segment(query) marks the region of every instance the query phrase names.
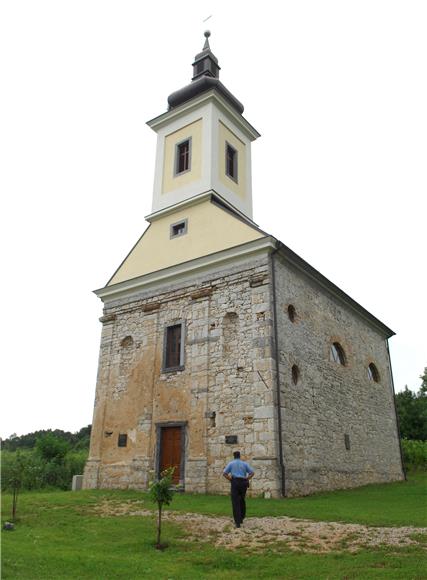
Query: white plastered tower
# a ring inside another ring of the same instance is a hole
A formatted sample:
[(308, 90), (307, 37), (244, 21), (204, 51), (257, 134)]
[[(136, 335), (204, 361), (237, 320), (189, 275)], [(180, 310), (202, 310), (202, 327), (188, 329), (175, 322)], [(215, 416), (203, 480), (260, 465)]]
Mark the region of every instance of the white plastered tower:
[[(197, 55), (194, 64), (194, 74), (191, 84), (169, 96), (169, 110), (165, 113), (147, 123), (157, 134), (157, 148), (154, 183), (152, 211), (150, 218), (165, 209), (198, 196), (214, 193), (247, 218), (252, 219), (251, 156), (251, 143), (260, 135), (242, 116), (243, 106), (224, 86), (218, 79), (219, 69), (216, 58), (210, 50), (208, 40), (209, 33), (206, 33), (206, 41), (203, 51)], [(189, 156), (188, 167), (181, 171), (177, 171), (177, 156), (183, 143), (188, 143)], [(231, 165), (230, 153), (234, 158)]]

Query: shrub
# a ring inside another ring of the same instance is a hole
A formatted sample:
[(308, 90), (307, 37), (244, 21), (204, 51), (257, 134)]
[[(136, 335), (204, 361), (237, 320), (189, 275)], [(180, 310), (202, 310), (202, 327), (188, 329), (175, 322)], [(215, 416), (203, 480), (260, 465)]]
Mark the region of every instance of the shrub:
[(33, 490), (45, 488), (49, 488), (70, 489), (72, 476), (76, 474), (82, 474), (87, 457), (88, 452), (84, 450), (78, 451), (69, 451), (63, 458), (56, 456), (49, 460), (45, 459), (40, 453), (33, 450), (25, 450), (17, 452), (2, 451), (2, 488), (11, 490), (10, 482), (13, 474), (16, 470), (16, 463), (19, 455), (22, 472), (20, 489), (25, 490)]
[(406, 439), (402, 439), (402, 448), (404, 460), (405, 465), (407, 469), (412, 470), (427, 470), (427, 441), (412, 440)]

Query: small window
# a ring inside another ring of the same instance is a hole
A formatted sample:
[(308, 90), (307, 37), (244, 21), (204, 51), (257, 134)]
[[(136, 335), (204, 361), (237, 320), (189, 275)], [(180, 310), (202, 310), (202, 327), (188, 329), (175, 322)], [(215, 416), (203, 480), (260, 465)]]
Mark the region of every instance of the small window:
[(344, 441), (346, 450), (350, 450), (351, 446), (350, 445), (350, 435), (348, 434), (344, 434)]
[(289, 319), (291, 322), (295, 322), (296, 318), (296, 312), (295, 307), (291, 304), (290, 303), (287, 310)]
[(232, 179), (237, 182), (238, 180), (238, 154), (237, 150), (228, 143), (226, 143), (226, 175)]
[(374, 363), (370, 363), (368, 367), (368, 376), (369, 380), (373, 381), (378, 383), (380, 380), (380, 378), (378, 370), (375, 364)]
[(346, 364), (346, 359), (344, 351), (340, 344), (338, 342), (334, 342), (331, 346), (330, 351), (330, 359), (331, 361), (339, 364), (345, 366)]
[(176, 145), (175, 173), (177, 175), (189, 170), (190, 169), (191, 147), (191, 139), (188, 139)]
[(163, 370), (178, 370), (183, 368), (184, 360), (183, 323), (178, 324), (166, 327), (165, 331), (164, 346), (164, 361)]
[(119, 434), (118, 437), (118, 447), (126, 447), (127, 445), (127, 434)]
[(293, 365), (292, 368), (292, 381), (294, 385), (297, 385), (299, 379), (300, 373), (299, 369), (297, 365)]
[(187, 233), (188, 225), (187, 219), (186, 219), (179, 222), (172, 224), (170, 228), (170, 238), (174, 238), (180, 236), (181, 236)]

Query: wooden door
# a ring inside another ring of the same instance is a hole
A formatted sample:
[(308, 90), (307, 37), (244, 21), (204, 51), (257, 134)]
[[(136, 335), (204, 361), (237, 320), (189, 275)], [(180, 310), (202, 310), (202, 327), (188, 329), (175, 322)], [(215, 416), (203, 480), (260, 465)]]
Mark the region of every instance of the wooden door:
[(182, 449), (182, 428), (178, 426), (176, 427), (162, 427), (161, 431), (160, 462), (160, 472), (169, 467), (176, 467), (173, 476), (173, 483), (178, 485), (180, 478), (181, 455)]

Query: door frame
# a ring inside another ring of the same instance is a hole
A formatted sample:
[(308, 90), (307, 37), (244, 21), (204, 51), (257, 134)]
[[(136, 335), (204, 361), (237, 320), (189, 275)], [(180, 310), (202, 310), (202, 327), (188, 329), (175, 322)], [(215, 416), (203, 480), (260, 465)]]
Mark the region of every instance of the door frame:
[(160, 477), (161, 442), (162, 440), (162, 429), (170, 427), (181, 427), (181, 450), (180, 473), (180, 480), (184, 486), (185, 478), (185, 453), (187, 433), (186, 434), (188, 421), (169, 421), (167, 422), (162, 422), (156, 423), (156, 440), (155, 463), (155, 472), (157, 477)]

